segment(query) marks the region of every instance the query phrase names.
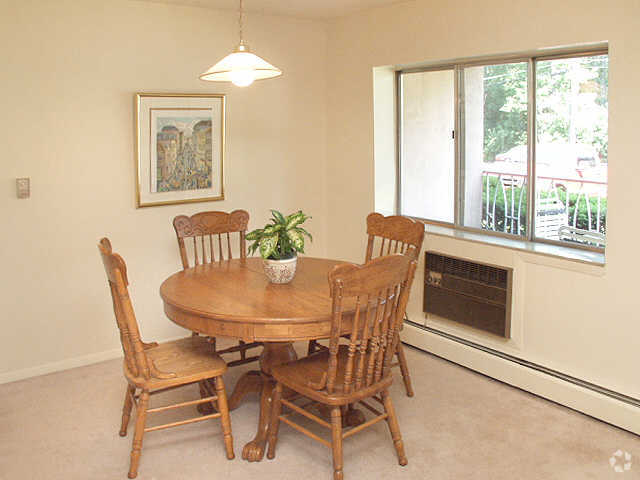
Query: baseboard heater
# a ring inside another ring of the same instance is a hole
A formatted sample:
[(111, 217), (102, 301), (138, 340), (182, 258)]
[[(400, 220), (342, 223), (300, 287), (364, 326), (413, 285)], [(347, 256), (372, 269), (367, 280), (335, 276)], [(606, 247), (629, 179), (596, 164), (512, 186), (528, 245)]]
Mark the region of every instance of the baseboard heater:
[[(443, 337), (449, 340), (478, 350), (483, 352), (537, 371), (606, 396), (624, 403), (640, 408), (640, 399), (636, 398), (566, 374), (500, 351), (485, 346), (442, 331), (437, 329), (426, 326), (406, 318), (405, 323), (425, 332)], [(425, 352), (439, 357), (456, 364), (458, 363), (445, 357), (441, 357), (428, 350), (410, 343), (415, 348)], [(475, 371), (472, 367), (464, 367)]]
[(425, 257), (425, 269), (423, 311), (478, 329), (506, 338), (510, 338), (512, 283), (512, 268), (500, 267), (444, 255), (427, 250)]

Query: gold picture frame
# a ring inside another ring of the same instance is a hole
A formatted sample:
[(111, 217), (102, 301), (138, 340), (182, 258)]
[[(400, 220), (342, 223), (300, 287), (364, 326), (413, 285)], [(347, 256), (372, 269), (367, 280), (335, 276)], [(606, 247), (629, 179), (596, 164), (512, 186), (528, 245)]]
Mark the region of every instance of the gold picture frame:
[(225, 124), (226, 94), (216, 94), (141, 93), (135, 93), (134, 115), (135, 119), (136, 208), (165, 205), (224, 200)]

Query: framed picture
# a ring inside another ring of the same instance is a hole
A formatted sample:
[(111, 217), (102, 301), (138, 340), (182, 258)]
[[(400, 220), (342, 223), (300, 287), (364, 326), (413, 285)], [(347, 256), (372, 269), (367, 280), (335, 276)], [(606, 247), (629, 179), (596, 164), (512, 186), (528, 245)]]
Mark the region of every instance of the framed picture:
[(220, 200), (224, 199), (223, 169), (225, 145), (225, 94), (181, 94), (137, 93), (135, 97), (137, 207)]

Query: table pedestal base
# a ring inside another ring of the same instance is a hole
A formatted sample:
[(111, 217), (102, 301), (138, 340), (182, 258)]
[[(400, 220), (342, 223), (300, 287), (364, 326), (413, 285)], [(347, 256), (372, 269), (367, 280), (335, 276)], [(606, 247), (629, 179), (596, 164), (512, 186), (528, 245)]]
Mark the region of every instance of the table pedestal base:
[[(271, 373), (273, 367), (297, 359), (297, 355), (290, 342), (264, 342), (264, 349), (260, 357), (260, 371), (248, 371), (241, 376), (235, 386), (233, 391), (228, 400), (229, 410), (234, 410), (240, 405), (246, 396), (252, 393), (260, 394), (258, 429), (253, 440), (248, 443), (243, 447), (242, 458), (250, 462), (262, 461), (265, 452), (267, 440), (268, 428), (270, 424), (273, 393), (275, 386)], [(343, 413), (343, 425), (354, 426), (364, 423), (364, 416), (361, 411), (351, 408), (344, 408)], [(207, 404), (201, 404), (198, 409), (203, 413), (211, 413), (212, 407)], [(318, 409), (322, 416), (329, 418), (329, 409), (319, 404)]]
[(262, 460), (266, 447), (268, 428), (270, 423), (273, 392), (275, 383), (271, 375), (272, 367), (297, 359), (297, 355), (290, 342), (265, 342), (263, 351), (260, 357), (260, 365), (261, 371), (251, 371), (246, 373), (239, 379), (229, 400), (229, 409), (236, 409), (248, 393), (260, 393), (260, 409), (257, 432), (253, 440), (246, 444), (243, 449), (242, 458), (251, 462)]

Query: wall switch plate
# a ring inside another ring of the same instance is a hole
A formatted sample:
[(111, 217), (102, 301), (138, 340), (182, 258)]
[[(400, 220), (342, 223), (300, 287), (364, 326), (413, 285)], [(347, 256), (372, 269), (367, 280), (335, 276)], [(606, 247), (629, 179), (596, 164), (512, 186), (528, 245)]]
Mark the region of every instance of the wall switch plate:
[(17, 199), (26, 199), (30, 197), (30, 178), (17, 178), (16, 181)]

